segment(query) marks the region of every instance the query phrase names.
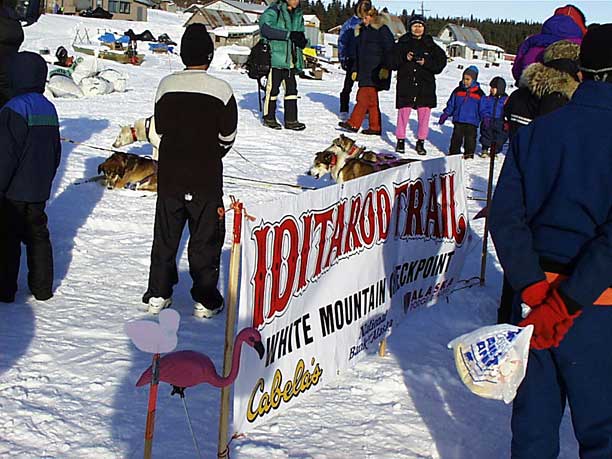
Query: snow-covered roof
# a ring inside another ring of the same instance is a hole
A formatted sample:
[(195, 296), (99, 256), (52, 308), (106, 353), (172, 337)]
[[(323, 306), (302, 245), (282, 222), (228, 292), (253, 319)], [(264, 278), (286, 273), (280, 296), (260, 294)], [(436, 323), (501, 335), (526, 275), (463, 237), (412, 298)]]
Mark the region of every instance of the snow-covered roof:
[(309, 14), (307, 15), (303, 15), (304, 21), (307, 22), (311, 22), (316, 24), (320, 24), (320, 19), (315, 15)]
[(457, 41), (461, 41), (467, 43), (485, 43), (485, 40), (482, 35), (477, 29), (469, 27), (461, 26), (457, 24), (448, 23), (443, 27), (438, 35), (441, 37), (445, 29), (449, 29), (451, 31), (453, 38)]
[[(254, 13), (261, 14), (266, 11), (267, 5), (261, 5), (258, 3), (253, 3), (241, 2), (237, 0), (218, 0), (241, 10), (247, 13)], [(212, 2), (205, 5), (206, 6), (210, 5), (217, 2)]]
[(497, 46), (484, 43), (478, 43), (459, 41), (454, 41), (449, 44), (449, 46), (456, 46), (467, 47), (475, 51), (489, 51), (504, 52), (504, 50)]
[(232, 35), (248, 35), (256, 33), (260, 30), (258, 25), (251, 25), (249, 26), (233, 26), (219, 27), (212, 30), (211, 31), (214, 35), (224, 37), (228, 37)]
[[(253, 26), (252, 22), (245, 13), (238, 13), (207, 9), (205, 8), (198, 8), (184, 25), (185, 27), (190, 24), (195, 22), (202, 23), (210, 29), (213, 29), (221, 27), (242, 26)], [(259, 27), (256, 24), (255, 27)]]

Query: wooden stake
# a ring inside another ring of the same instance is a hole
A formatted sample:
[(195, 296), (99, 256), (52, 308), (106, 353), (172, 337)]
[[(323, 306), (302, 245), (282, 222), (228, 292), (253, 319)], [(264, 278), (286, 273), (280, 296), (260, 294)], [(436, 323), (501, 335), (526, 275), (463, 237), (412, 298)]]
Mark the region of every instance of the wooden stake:
[(145, 434), (144, 455), (144, 459), (151, 459), (152, 455), (152, 446), (154, 431), (155, 416), (159, 377), (159, 364), (160, 354), (158, 353), (153, 355), (152, 372), (152, 377), (150, 387), (148, 407)]
[[(243, 211), (243, 204), (231, 196), (234, 213), (233, 238), (233, 243), (231, 248), (229, 272), (227, 302), (227, 311), (225, 337), (223, 376), (226, 378), (231, 370), (232, 362), (236, 315), (239, 280), (240, 258), (241, 234)], [(218, 439), (218, 458), (224, 459), (229, 458), (228, 440), (230, 401), (231, 385), (221, 389), (221, 398)]]
[(380, 356), (378, 357), (384, 357), (386, 353), (386, 344), (387, 338), (382, 338), (384, 339), (380, 342), (378, 355)]
[[(488, 218), (489, 212), (487, 212), (484, 223), (484, 229), (482, 250), (481, 259), (480, 286), (485, 286), (486, 268), (486, 261), (488, 249)], [(490, 157), (489, 172), (487, 192), (487, 209), (490, 210), (492, 195), (494, 167), (496, 152), (496, 144), (492, 143), (490, 150)]]

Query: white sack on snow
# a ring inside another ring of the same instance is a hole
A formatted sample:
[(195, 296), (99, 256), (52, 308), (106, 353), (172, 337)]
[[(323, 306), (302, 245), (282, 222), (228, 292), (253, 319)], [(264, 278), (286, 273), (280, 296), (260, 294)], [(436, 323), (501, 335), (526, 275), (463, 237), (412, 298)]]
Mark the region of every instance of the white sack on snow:
[(454, 350), (455, 363), (460, 377), (466, 386), (475, 394), (485, 398), (501, 400), (508, 404), (514, 399), (517, 390), (525, 375), (528, 360), (530, 341), (533, 331), (533, 326), (521, 327), (505, 324), (481, 327), (470, 333), (459, 336), (447, 345)]
[(76, 84), (80, 84), (83, 79), (89, 77), (95, 76), (99, 72), (103, 70), (102, 66), (95, 57), (86, 56), (77, 58), (76, 64), (72, 72), (72, 77)]
[(113, 85), (114, 91), (119, 92), (125, 92), (127, 88), (127, 75), (116, 70), (112, 69), (105, 69), (96, 76), (109, 82)]
[(52, 93), (54, 97), (80, 98), (84, 95), (80, 87), (74, 82), (72, 78), (64, 75), (59, 74), (51, 76), (47, 85), (48, 90)]
[(97, 77), (89, 77), (82, 79), (79, 85), (82, 91), (85, 96), (95, 96), (109, 94), (113, 92), (114, 88), (112, 83), (104, 79)]

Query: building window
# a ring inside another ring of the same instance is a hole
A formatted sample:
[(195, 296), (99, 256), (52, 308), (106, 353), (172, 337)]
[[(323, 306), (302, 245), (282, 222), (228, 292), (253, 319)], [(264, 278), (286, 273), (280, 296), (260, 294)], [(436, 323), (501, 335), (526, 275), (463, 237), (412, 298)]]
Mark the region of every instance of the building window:
[(130, 2), (129, 2), (110, 0), (109, 3), (109, 12), (114, 13), (126, 14), (130, 14)]

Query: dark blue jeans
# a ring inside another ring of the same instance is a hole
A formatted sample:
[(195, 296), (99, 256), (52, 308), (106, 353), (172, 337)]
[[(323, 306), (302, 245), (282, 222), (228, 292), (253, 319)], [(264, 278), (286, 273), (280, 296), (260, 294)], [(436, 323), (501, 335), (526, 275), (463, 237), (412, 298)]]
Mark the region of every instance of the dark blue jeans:
[(512, 459), (557, 459), (559, 452), (559, 428), (567, 401), (570, 405), (573, 428), (580, 447), (580, 459), (612, 459), (612, 306), (587, 306), (576, 320), (559, 347), (541, 351), (531, 350), (526, 375), (513, 402), (512, 427)]

